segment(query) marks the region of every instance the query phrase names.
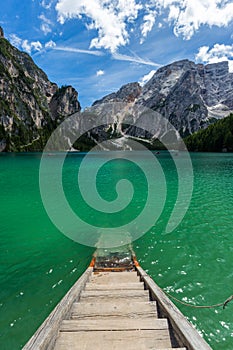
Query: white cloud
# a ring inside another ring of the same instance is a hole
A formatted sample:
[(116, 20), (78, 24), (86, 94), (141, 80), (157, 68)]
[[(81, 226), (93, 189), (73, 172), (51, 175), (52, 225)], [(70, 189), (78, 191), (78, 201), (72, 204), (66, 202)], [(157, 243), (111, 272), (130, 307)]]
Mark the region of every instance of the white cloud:
[(43, 46), (40, 41), (35, 41), (29, 42), (28, 40), (24, 40), (17, 36), (18, 35), (12, 34), (8, 37), (10, 37), (10, 41), (12, 45), (16, 46), (18, 49), (22, 49), (28, 53), (30, 54), (34, 51), (41, 51), (43, 48)]
[(117, 52), (112, 54), (112, 57), (117, 60), (128, 61), (141, 64), (152, 66), (160, 66), (160, 65), (150, 60), (144, 59), (138, 56), (139, 55), (131, 56), (127, 55), (118, 53)]
[(229, 71), (233, 73), (233, 45), (216, 44), (211, 48), (208, 46), (202, 46), (199, 50), (195, 58), (197, 62), (208, 63), (215, 63), (224, 61), (228, 61), (229, 63)]
[(52, 21), (47, 18), (44, 14), (42, 14), (38, 17), (42, 22), (40, 27), (44, 34), (46, 35), (51, 32), (52, 32), (52, 30), (51, 26), (53, 25)]
[(169, 21), (174, 21), (172, 20), (176, 21), (179, 16), (180, 12), (180, 10), (177, 6), (171, 5), (169, 8), (168, 22)]
[(49, 42), (45, 43), (45, 48), (55, 48), (56, 47), (56, 43), (54, 41), (50, 40)]
[[(188, 40), (203, 26), (213, 26), (224, 27), (233, 21), (233, 0), (132, 0), (80, 0), (76, 1), (70, 0), (58, 0), (56, 7), (59, 22), (64, 24), (66, 20), (76, 18), (85, 22), (86, 26), (89, 30), (97, 30), (98, 36), (92, 39), (90, 43), (90, 48), (103, 48), (115, 53), (120, 47), (128, 44), (132, 34), (136, 32), (134, 28), (139, 27), (141, 36), (141, 43), (144, 41), (148, 34), (153, 28), (156, 21), (157, 14), (161, 15), (160, 20), (163, 18), (165, 23), (168, 23), (174, 27), (174, 34)], [(161, 22), (157, 24), (161, 27)]]
[(32, 51), (41, 51), (43, 48), (42, 44), (38, 41), (32, 42), (27, 41), (29, 40), (22, 40), (21, 46), (23, 50), (29, 53), (30, 55)]
[(47, 34), (52, 32), (52, 31), (51, 27), (47, 24), (46, 23), (42, 23), (40, 27), (44, 34), (47, 35)]
[(34, 42), (31, 42), (31, 49), (37, 51), (41, 51), (43, 47), (41, 43), (38, 41)]
[(102, 76), (106, 73), (102, 70), (99, 70), (96, 72), (96, 76)]
[(63, 51), (68, 52), (79, 53), (93, 55), (97, 56), (101, 56), (105, 55), (100, 51), (92, 50), (86, 50), (80, 49), (69, 47), (55, 47), (54, 49), (58, 51)]
[(142, 87), (143, 86), (153, 77), (156, 72), (156, 70), (151, 70), (148, 74), (144, 75), (139, 81), (139, 83)]
[(161, 3), (161, 0), (155, 0), (155, 5), (160, 8), (161, 12), (165, 9), (169, 9), (168, 21), (174, 25), (174, 32), (176, 36), (182, 35), (186, 39), (190, 39), (197, 30), (203, 25), (223, 27), (228, 25), (233, 19), (233, 5), (232, 0), (163, 0)]
[(22, 49), (27, 52), (30, 53), (31, 53), (31, 44), (27, 41), (29, 40), (23, 40), (21, 44)]
[(53, 0), (50, 1), (42, 0), (41, 5), (42, 7), (48, 10), (51, 8), (53, 1)]
[(125, 46), (129, 41), (129, 34), (127, 29), (127, 25), (135, 20), (138, 16), (138, 12), (142, 7), (137, 0), (114, 0), (116, 1), (108, 0), (80, 0), (75, 2), (71, 0), (59, 0), (56, 6), (56, 9), (58, 13), (60, 23), (64, 23), (67, 19), (78, 18), (83, 15), (89, 18), (92, 22), (88, 25), (88, 29), (94, 29), (98, 31), (98, 37), (91, 40), (90, 48), (104, 48), (109, 50), (112, 52), (116, 52), (117, 48), (121, 46)]
[(18, 48), (20, 48), (20, 47), (22, 43), (22, 39), (20, 38), (15, 34), (11, 34), (9, 38), (10, 38), (10, 40), (11, 44)]
[(52, 24), (51, 20), (47, 18), (44, 14), (42, 14), (39, 16), (37, 17), (42, 20), (44, 22), (50, 24)]
[(157, 12), (155, 11), (150, 11), (148, 14), (143, 17), (144, 22), (141, 26), (141, 33), (143, 38), (141, 39), (141, 43), (142, 43), (148, 34), (152, 29), (155, 23), (156, 17)]

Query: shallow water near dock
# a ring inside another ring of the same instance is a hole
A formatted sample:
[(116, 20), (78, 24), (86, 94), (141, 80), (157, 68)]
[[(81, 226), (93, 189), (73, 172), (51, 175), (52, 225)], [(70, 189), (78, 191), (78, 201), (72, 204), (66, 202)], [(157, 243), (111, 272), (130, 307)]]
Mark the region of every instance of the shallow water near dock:
[[(71, 241), (54, 226), (48, 217), (41, 200), (39, 186), (39, 170), (41, 154), (0, 154), (0, 184), (1, 188), (0, 237), (1, 246), (0, 263), (0, 349), (9, 350), (17, 350), (21, 348), (62, 297), (87, 267), (95, 249)], [(176, 169), (168, 152), (161, 152), (156, 156), (162, 167), (167, 181), (167, 195), (165, 207), (156, 224), (142, 237), (133, 244), (138, 259), (144, 269), (152, 276), (159, 286), (178, 299), (196, 305), (210, 305), (223, 302), (233, 293), (232, 281), (233, 273), (233, 154), (200, 153), (191, 154), (194, 173), (194, 187), (192, 199), (188, 210), (181, 224), (171, 234), (165, 234), (165, 229), (176, 200), (178, 183)], [(77, 173), (84, 155), (75, 153), (67, 156), (63, 171), (63, 184), (67, 199), (75, 212), (83, 219), (93, 224), (117, 227), (138, 215), (146, 199), (147, 185), (140, 168), (130, 162), (120, 159), (106, 163), (98, 174), (98, 191), (105, 200), (112, 200), (116, 197), (115, 186), (118, 180), (125, 177), (132, 182), (135, 191), (132, 202), (126, 209), (123, 215), (113, 214), (110, 220), (108, 215), (97, 212), (82, 203), (77, 187)], [(196, 309), (175, 303), (183, 313), (202, 334), (214, 350), (233, 350), (233, 301), (226, 308)], [(96, 164), (94, 155), (89, 164), (91, 173)]]

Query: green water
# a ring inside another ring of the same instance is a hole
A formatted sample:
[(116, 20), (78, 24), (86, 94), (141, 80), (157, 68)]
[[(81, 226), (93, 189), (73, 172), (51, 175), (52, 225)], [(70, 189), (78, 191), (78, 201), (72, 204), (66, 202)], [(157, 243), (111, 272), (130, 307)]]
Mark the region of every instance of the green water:
[[(47, 216), (41, 201), (38, 181), (40, 154), (0, 155), (0, 186), (1, 190), (0, 235), (1, 248), (0, 263), (0, 350), (20, 349), (69, 288), (85, 269), (92, 255), (93, 249), (71, 241), (56, 229)], [(145, 235), (134, 243), (136, 254), (142, 266), (165, 290), (179, 299), (198, 305), (208, 305), (221, 302), (233, 294), (233, 236), (232, 232), (233, 194), (233, 156), (226, 154), (192, 154), (194, 174), (194, 189), (191, 204), (183, 221), (172, 234), (165, 235), (165, 228), (175, 202), (177, 191), (177, 174), (173, 162), (167, 153), (161, 153), (158, 158), (164, 170), (168, 188), (166, 206), (156, 225)], [(121, 160), (108, 163), (99, 173), (99, 193), (107, 200), (113, 200), (116, 196), (114, 185), (119, 177), (126, 176), (134, 184), (135, 194), (132, 204), (124, 215), (111, 216), (111, 224), (117, 228), (117, 223), (122, 224), (138, 215), (146, 198), (147, 186), (139, 168), (132, 163)], [(212, 309), (195, 309), (176, 304), (203, 335), (214, 350), (233, 350), (233, 302), (224, 311), (220, 308)], [(84, 203), (77, 205), (77, 172), (83, 155), (71, 155), (65, 162), (63, 178), (65, 192), (72, 207), (82, 218), (98, 225), (109, 225), (109, 216), (97, 214)], [(90, 172), (95, 165), (94, 156), (90, 164)]]

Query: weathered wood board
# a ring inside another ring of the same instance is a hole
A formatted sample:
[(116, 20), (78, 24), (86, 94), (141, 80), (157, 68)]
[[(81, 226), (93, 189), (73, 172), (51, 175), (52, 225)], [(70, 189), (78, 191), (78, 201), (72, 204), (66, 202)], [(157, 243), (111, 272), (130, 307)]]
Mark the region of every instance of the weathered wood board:
[[(98, 260), (97, 273), (93, 268), (92, 264), (57, 306), (22, 350), (93, 350), (149, 350), (212, 350), (209, 346), (165, 294), (138, 264), (134, 256), (126, 271), (112, 272), (108, 270), (98, 271), (99, 266), (105, 265), (108, 260), (113, 264), (113, 255), (110, 254), (110, 259), (102, 257)], [(132, 261), (135, 269), (132, 269)]]
[(122, 301), (117, 300), (113, 301), (102, 303), (104, 302), (96, 302), (74, 303), (71, 312), (71, 319), (79, 319), (92, 318), (96, 319), (101, 318), (115, 319), (116, 317), (137, 318), (142, 318), (157, 317), (157, 307), (156, 302), (152, 302), (148, 301), (144, 302), (140, 302), (131, 300), (126, 304), (124, 300)]
[[(63, 331), (56, 344), (55, 350), (89, 350), (93, 349), (98, 350), (149, 350), (147, 349), (156, 350), (160, 349), (163, 350), (171, 349), (172, 348), (170, 339), (168, 331), (166, 330), (153, 331), (149, 330), (131, 331), (129, 330), (124, 332), (120, 331), (92, 331), (92, 333), (86, 332), (64, 332)], [(184, 347), (182, 350), (186, 350)]]

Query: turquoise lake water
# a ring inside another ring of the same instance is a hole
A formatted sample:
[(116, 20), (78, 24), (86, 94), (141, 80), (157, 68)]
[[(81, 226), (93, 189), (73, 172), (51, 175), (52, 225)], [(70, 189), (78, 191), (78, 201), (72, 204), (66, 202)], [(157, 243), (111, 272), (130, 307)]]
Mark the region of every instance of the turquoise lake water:
[[(1, 247), (0, 262), (0, 350), (17, 350), (21, 348), (87, 266), (91, 258), (94, 249), (72, 241), (62, 234), (52, 223), (48, 217), (41, 200), (39, 186), (39, 176), (40, 154), (0, 154), (0, 187), (1, 191), (0, 236)], [(161, 152), (157, 157), (164, 171), (167, 184), (167, 197), (165, 207), (157, 223), (142, 237), (133, 243), (140, 264), (156, 281), (165, 290), (179, 299), (195, 305), (210, 305), (225, 301), (233, 292), (233, 154), (191, 154), (194, 174), (194, 186), (192, 199), (186, 215), (180, 225), (171, 234), (165, 234), (165, 228), (176, 200), (178, 183), (176, 170), (173, 161), (167, 152)], [(77, 184), (77, 173), (84, 154), (73, 154), (66, 158), (63, 174), (63, 185), (68, 200), (74, 211), (92, 224), (117, 227), (138, 215), (146, 199), (147, 187), (142, 172), (135, 164), (120, 159), (107, 163), (98, 174), (99, 192), (105, 200), (112, 200), (117, 196), (114, 187), (119, 178), (126, 177), (132, 182), (135, 191), (132, 203), (124, 214), (111, 214), (110, 219), (108, 215), (97, 213), (80, 201)], [(175, 303), (202, 334), (214, 350), (233, 350), (233, 301), (226, 308), (196, 309)], [(94, 156), (89, 165), (91, 174), (96, 161)]]

